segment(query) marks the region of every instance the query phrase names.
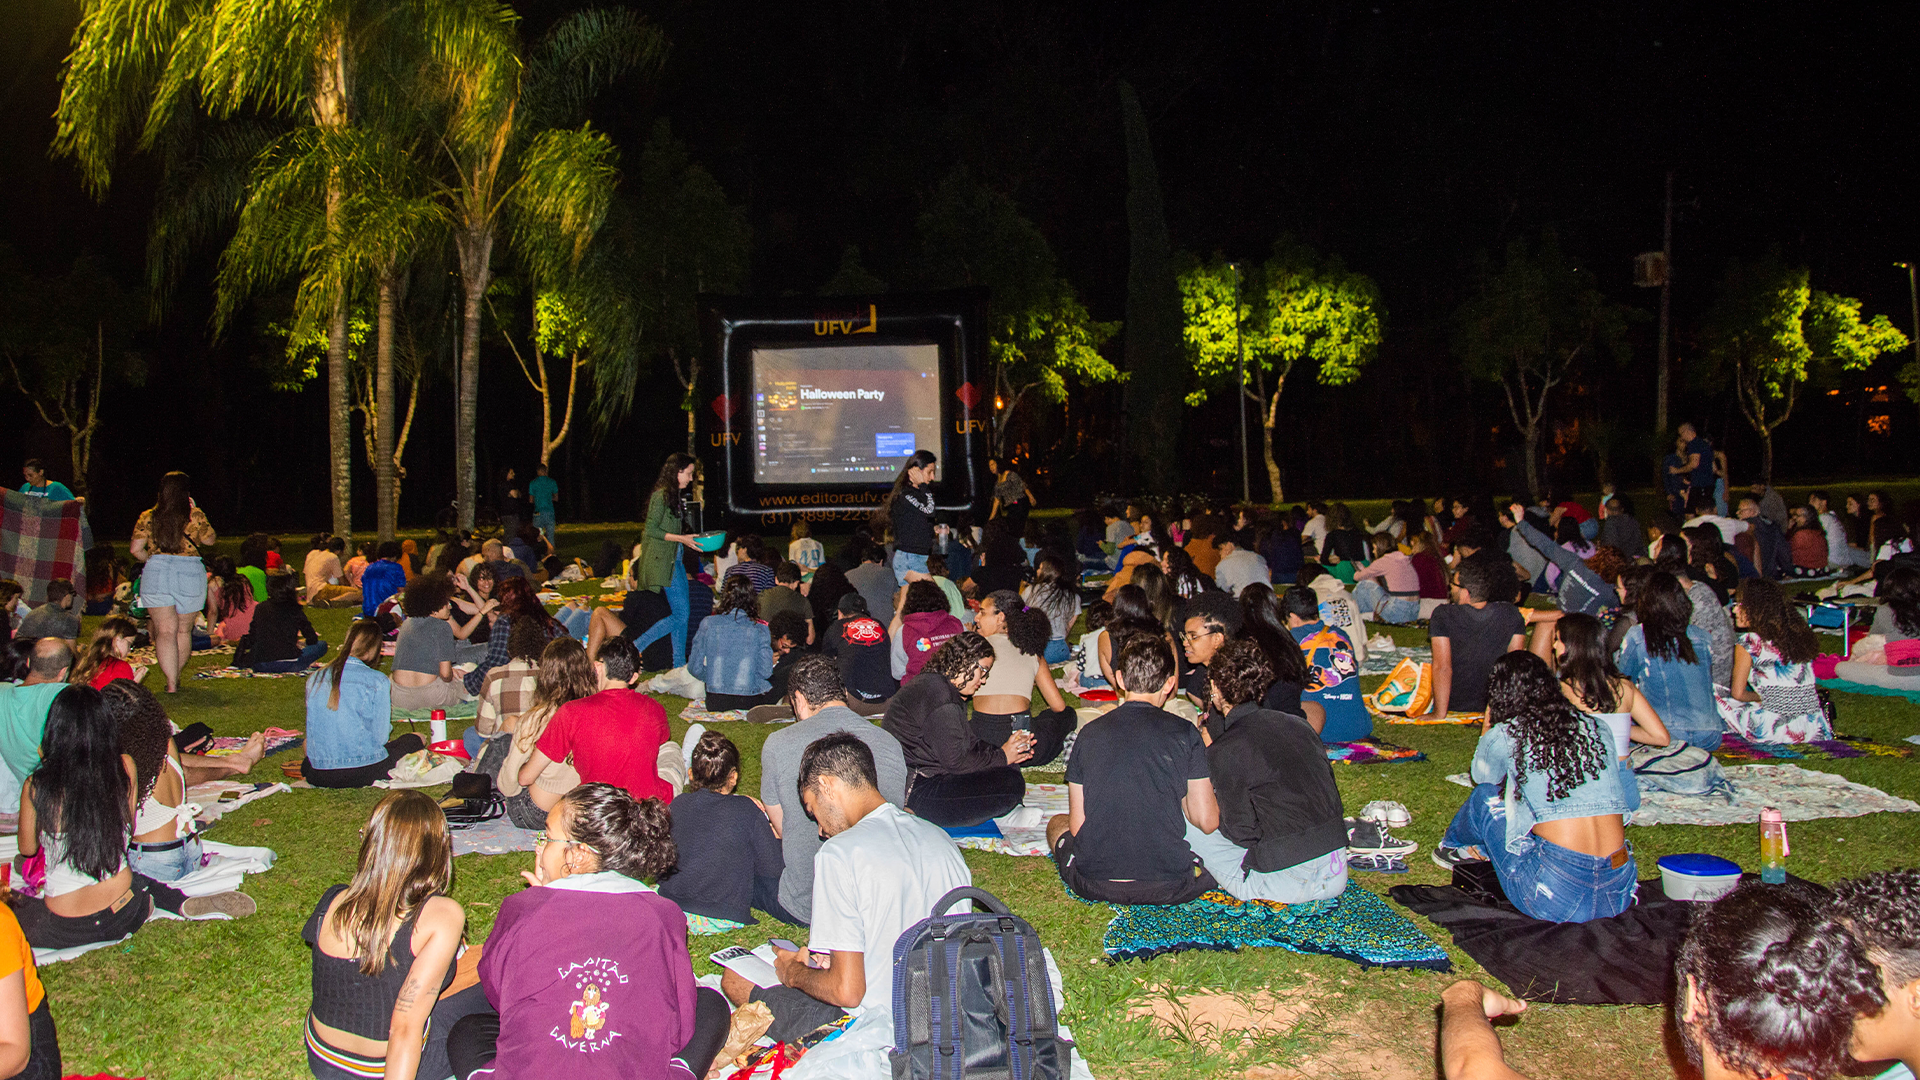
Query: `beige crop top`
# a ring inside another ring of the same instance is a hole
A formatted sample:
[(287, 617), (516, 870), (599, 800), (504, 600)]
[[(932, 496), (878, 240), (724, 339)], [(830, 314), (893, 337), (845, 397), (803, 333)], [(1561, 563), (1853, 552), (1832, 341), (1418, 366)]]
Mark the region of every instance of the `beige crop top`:
[(987, 637), (995, 652), (995, 659), (985, 683), (977, 692), (977, 696), (1008, 695), (1030, 698), (1034, 691), (1038, 668), (1041, 658), (1020, 652), (1003, 632)]

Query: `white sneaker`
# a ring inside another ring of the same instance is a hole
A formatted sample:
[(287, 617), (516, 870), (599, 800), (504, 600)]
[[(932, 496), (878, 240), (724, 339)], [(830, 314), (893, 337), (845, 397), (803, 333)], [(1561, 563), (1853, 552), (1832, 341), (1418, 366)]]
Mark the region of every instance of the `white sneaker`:
[(706, 730), (703, 724), (695, 723), (690, 725), (682, 740), (681, 749), (684, 763), (687, 774), (691, 776), (691, 760), (696, 747)]
[(1358, 816), (1362, 820), (1370, 821), (1389, 829), (1408, 827), (1411, 822), (1410, 812), (1403, 804), (1393, 801), (1377, 800), (1367, 804)]
[(1036, 828), (1044, 823), (1045, 817), (1042, 810), (1037, 807), (1022, 805), (999, 818), (994, 819), (1001, 828), (1026, 829)]

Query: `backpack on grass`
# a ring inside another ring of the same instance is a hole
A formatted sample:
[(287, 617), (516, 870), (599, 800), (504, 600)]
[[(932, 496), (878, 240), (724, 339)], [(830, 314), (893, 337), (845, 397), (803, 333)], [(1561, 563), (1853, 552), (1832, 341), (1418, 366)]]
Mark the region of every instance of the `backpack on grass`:
[[(1033, 928), (989, 893), (971, 886), (952, 890), (937, 902), (930, 917), (905, 930), (894, 947), (894, 1049), (890, 1052), (894, 1080), (1066, 1080), (1073, 1046), (1059, 1035), (1051, 982), (1040, 942)], [(977, 901), (986, 912), (944, 913), (961, 900)]]

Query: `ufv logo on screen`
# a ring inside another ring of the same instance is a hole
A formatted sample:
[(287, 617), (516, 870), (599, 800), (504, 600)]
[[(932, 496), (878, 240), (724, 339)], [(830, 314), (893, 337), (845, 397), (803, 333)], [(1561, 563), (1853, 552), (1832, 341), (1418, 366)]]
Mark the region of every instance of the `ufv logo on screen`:
[(814, 333), (818, 336), (828, 336), (838, 334), (877, 333), (877, 305), (870, 304), (867, 316), (867, 323), (863, 326), (857, 325), (857, 314), (838, 319), (816, 319), (813, 324)]

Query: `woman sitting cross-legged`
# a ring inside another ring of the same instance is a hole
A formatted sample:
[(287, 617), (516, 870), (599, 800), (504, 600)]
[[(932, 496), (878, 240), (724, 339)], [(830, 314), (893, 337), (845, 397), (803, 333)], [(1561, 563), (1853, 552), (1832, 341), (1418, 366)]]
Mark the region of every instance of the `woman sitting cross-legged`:
[(304, 671), (324, 657), (328, 647), (315, 631), (299, 598), (300, 585), (292, 574), (278, 573), (267, 576), (267, 599), (255, 609), (249, 632), (251, 648), (249, 665), (253, 671), (261, 673), (294, 673)]
[(313, 786), (332, 788), (366, 787), (386, 778), (393, 766), (403, 757), (426, 746), (418, 734), (408, 733), (389, 739), (392, 730), (390, 681), (378, 668), (383, 636), (375, 620), (356, 620), (349, 629), (339, 653), (330, 664), (308, 677), (305, 690), (307, 755), (302, 762), (302, 774)]
[(1728, 729), (1754, 742), (1791, 743), (1833, 740), (1834, 734), (1819, 695), (1812, 663), (1818, 653), (1818, 640), (1801, 615), (1793, 608), (1780, 584), (1763, 578), (1741, 581), (1733, 610), (1735, 626), (1741, 633), (1734, 651), (1732, 689), (1716, 698), (1720, 714)]
[(118, 940), (136, 931), (157, 908), (187, 918), (219, 914), (238, 917), (254, 913), (254, 900), (237, 891), (193, 898), (133, 870), (125, 857), (138, 792), (135, 763), (121, 751), (118, 725), (98, 690), (79, 684), (62, 690), (52, 701), (43, 738), (41, 763), (26, 780), (21, 800), (18, 839), (22, 857), (45, 851), (45, 881), (42, 898), (14, 894), (14, 910), (28, 941), (36, 948), (61, 949)]
[(1619, 671), (1605, 647), (1606, 629), (1597, 617), (1571, 612), (1558, 621), (1553, 660), (1565, 697), (1574, 707), (1594, 717), (1607, 731), (1619, 762), (1620, 783), (1628, 811), (1640, 808), (1640, 791), (1629, 760), (1633, 743), (1664, 747), (1672, 741), (1669, 732), (1645, 695)]
[(1207, 666), (1212, 712), (1202, 731), (1219, 814), (1219, 828), (1210, 834), (1186, 822), (1186, 841), (1221, 887), (1236, 898), (1291, 904), (1330, 899), (1344, 892), (1348, 879), (1346, 852), (1348, 840), (1340, 794), (1317, 731), (1301, 717), (1264, 708), (1260, 700), (1276, 676), (1260, 644), (1239, 639), (1220, 647)]
[(186, 776), (173, 741), (171, 723), (157, 699), (145, 688), (130, 680), (116, 680), (102, 689), (104, 703), (118, 726), (122, 751), (135, 764), (135, 791), (137, 800), (127, 858), (133, 871), (161, 882), (173, 882), (201, 867), (202, 848), (194, 827), (195, 808), (186, 798)]
[(1000, 746), (981, 741), (967, 715), (967, 701), (984, 685), (995, 662), (994, 648), (982, 635), (971, 631), (952, 638), (933, 655), (919, 675), (909, 681), (890, 699), (882, 726), (900, 742), (909, 774), (907, 809), (936, 824), (955, 827), (973, 825), (1005, 814), (1022, 804), (1026, 785), (1018, 767), (1031, 759), (1036, 736), (1032, 731), (1012, 731)]
[(208, 560), (208, 591), (205, 610), (215, 639), (236, 645), (251, 629), (251, 622), (258, 603), (254, 598), (250, 582), (239, 574), (230, 557), (216, 556)]
[[(452, 580), (443, 574), (422, 575), (406, 586), (400, 603), (407, 618), (398, 632), (392, 670), (392, 707), (404, 711), (442, 709), (471, 699), (454, 665), (464, 661), (451, 619)], [(491, 601), (472, 617), (468, 625), (481, 621), (491, 609)]]
[(741, 574), (725, 578), (711, 615), (702, 620), (687, 651), (687, 672), (707, 686), (706, 707), (713, 711), (741, 710), (776, 702), (769, 677), (774, 667), (770, 632), (766, 624), (757, 620), (754, 588), (750, 579)]
[(311, 951), (311, 1005), (304, 1024), (309, 1070), (320, 1080), (379, 1077), (395, 1080), (438, 1080), (450, 1074), (445, 1041), (456, 1020), (487, 1009), (485, 997), (476, 984), (448, 995), (463, 947), (464, 912), (447, 894), (453, 879), (452, 848), (443, 813), (429, 796), (412, 790), (388, 793), (376, 804), (365, 828), (352, 880), (324, 891), (301, 932)]
[(583, 646), (569, 637), (549, 642), (542, 652), (534, 696), (526, 712), (504, 719), (503, 728), (511, 737), (489, 739), (473, 769), (493, 777), (496, 787), (506, 799), (507, 816), (518, 828), (536, 829), (545, 821), (547, 813), (566, 792), (580, 785), (580, 774), (565, 761), (549, 762), (532, 785), (522, 785), (517, 778), (522, 768), (537, 752), (537, 744), (560, 706), (594, 695), (600, 687), (597, 673)]
[(805, 925), (778, 903), (779, 886), (784, 862), (780, 838), (775, 836), (764, 807), (756, 799), (736, 793), (739, 780), (739, 752), (734, 742), (716, 731), (702, 734), (691, 755), (688, 789), (673, 799), (670, 825), (679, 858), (676, 870), (660, 879), (660, 894), (677, 903), (691, 918), (745, 925), (755, 922), (750, 909), (757, 908), (783, 923)]
[(643, 882), (673, 869), (677, 855), (666, 807), (653, 798), (642, 802), (614, 785), (594, 783), (571, 790), (548, 814), (546, 831), (537, 841), (536, 870), (522, 873), (531, 887), (502, 901), (479, 963), (480, 982), (496, 1013), (468, 1016), (452, 1027), (448, 1050), (455, 1077), (565, 1077), (571, 1080), (704, 1077), (727, 1037), (731, 1013), (723, 996), (695, 984), (687, 942), (687, 920), (678, 907)]
[(1711, 637), (1707, 631), (1690, 623), (1693, 601), (1673, 573), (1656, 569), (1631, 591), (1635, 624), (1626, 631), (1616, 659), (1622, 675), (1633, 682), (1661, 719), (1671, 738), (1710, 752), (1718, 748), (1725, 730), (1715, 705)]
[[(986, 680), (974, 696), (971, 722), (977, 741), (1000, 746), (1017, 729), (1033, 734), (1032, 753), (1024, 767), (1044, 766), (1058, 757), (1068, 735), (1076, 729), (1077, 718), (1058, 689), (1049, 666), (1043, 660), (1051, 629), (1050, 619), (1042, 609), (1027, 606), (1014, 591), (996, 591), (983, 600), (976, 615), (975, 632), (986, 637), (994, 652), (994, 663)], [(1037, 690), (1046, 706), (1044, 713), (1030, 715), (1032, 697)]]
[(1570, 705), (1547, 662), (1529, 652), (1515, 651), (1495, 661), (1488, 683), (1488, 727), (1480, 737), (1470, 770), (1476, 785), (1433, 852), (1433, 860), (1444, 869), (1489, 858), (1509, 901), (1532, 918), (1558, 922), (1583, 922), (1618, 914), (1633, 904), (1637, 885), (1636, 861), (1624, 834), (1625, 799), (1617, 772), (1620, 767), (1608, 734), (1597, 720)]

